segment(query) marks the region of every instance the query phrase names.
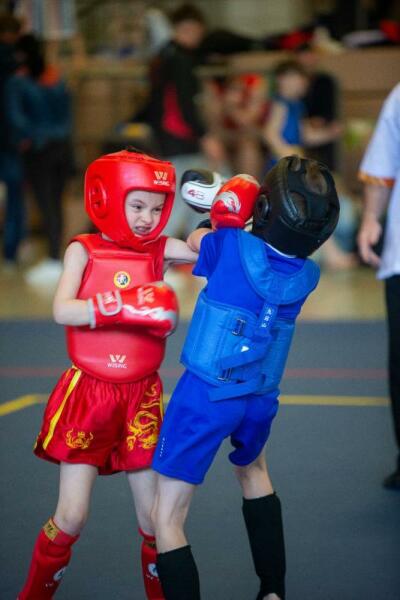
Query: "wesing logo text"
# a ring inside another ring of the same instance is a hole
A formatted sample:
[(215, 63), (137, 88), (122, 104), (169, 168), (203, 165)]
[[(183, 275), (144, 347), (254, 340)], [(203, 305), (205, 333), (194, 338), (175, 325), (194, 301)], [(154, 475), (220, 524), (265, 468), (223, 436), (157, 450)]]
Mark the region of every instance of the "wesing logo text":
[(167, 172), (159, 171), (154, 171), (155, 179), (153, 182), (156, 185), (169, 185), (168, 178), (168, 174)]
[(106, 365), (111, 368), (122, 368), (126, 369), (127, 367), (126, 362), (125, 364), (126, 355), (109, 354), (110, 360), (112, 362), (110, 362)]

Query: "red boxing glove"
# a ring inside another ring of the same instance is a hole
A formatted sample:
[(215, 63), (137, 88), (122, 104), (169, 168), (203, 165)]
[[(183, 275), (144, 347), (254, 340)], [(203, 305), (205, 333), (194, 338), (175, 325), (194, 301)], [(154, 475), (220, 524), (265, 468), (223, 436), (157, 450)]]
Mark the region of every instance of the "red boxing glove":
[(145, 327), (152, 334), (158, 337), (165, 337), (171, 334), (176, 328), (178, 317), (178, 303), (175, 293), (170, 286), (163, 282), (157, 282), (137, 286), (123, 291), (117, 290), (98, 294), (88, 300), (89, 314), (89, 324), (91, 329), (103, 326), (108, 326), (116, 324), (125, 324), (131, 326)]
[(246, 174), (239, 174), (227, 181), (220, 189), (212, 205), (210, 213), (210, 217), (213, 229), (230, 227), (237, 228), (244, 228), (246, 223), (252, 215), (255, 202), (259, 192), (260, 185), (254, 177)]

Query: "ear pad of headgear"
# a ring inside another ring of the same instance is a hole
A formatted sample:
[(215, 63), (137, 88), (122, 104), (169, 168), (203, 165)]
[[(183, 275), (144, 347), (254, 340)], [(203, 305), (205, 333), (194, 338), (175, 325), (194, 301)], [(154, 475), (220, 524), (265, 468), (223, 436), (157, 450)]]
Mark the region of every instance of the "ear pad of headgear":
[(94, 177), (89, 183), (88, 195), (88, 199), (93, 216), (100, 219), (105, 218), (107, 214), (109, 209), (107, 192), (103, 184), (102, 180), (98, 177)]
[(266, 223), (268, 219), (268, 217), (270, 210), (270, 205), (268, 197), (266, 191), (261, 190), (256, 201), (254, 208), (254, 213), (253, 218), (256, 219), (259, 224)]
[(294, 156), (283, 158), (267, 173), (260, 192), (268, 197), (269, 205), (269, 211), (266, 220), (262, 215), (260, 208), (256, 206), (254, 213), (252, 233), (263, 239), (282, 252), (302, 257), (306, 257), (316, 250), (331, 234), (336, 226), (339, 214), (339, 203), (333, 178), (326, 166), (318, 162)]

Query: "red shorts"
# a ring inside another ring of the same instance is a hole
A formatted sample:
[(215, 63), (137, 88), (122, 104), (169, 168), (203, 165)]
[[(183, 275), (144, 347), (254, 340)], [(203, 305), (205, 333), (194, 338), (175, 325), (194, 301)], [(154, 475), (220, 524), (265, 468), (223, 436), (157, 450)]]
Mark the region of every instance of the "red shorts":
[(93, 465), (99, 468), (99, 474), (109, 474), (119, 471), (139, 470), (150, 466), (157, 442), (162, 419), (162, 384), (158, 372), (132, 383), (115, 384), (97, 379), (76, 368), (72, 367), (61, 376), (49, 399), (46, 407), (41, 430), (37, 439), (34, 450), (37, 456), (55, 462), (80, 463)]

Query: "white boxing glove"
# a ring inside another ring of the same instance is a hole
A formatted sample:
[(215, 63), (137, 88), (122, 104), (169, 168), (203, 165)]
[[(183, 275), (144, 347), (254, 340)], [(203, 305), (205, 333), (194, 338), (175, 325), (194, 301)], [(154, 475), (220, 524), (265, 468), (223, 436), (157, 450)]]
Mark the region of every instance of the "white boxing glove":
[(216, 195), (225, 181), (219, 173), (204, 169), (189, 169), (182, 174), (180, 189), (182, 197), (187, 204), (197, 212), (201, 213), (205, 213), (209, 211)]

